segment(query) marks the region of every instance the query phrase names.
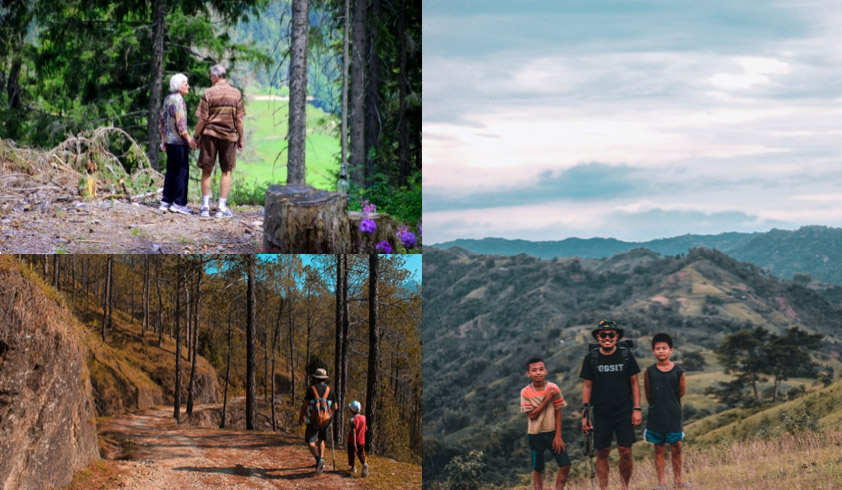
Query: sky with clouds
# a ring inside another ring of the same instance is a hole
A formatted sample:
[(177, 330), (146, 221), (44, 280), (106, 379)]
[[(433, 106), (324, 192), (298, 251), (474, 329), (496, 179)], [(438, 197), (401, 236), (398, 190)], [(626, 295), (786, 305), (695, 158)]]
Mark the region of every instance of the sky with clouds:
[(842, 1), (731, 1), (680, 2), (673, 0), (424, 0), (423, 49), (424, 226), (426, 243), (488, 236), (542, 240), (597, 236), (639, 241), (688, 233), (708, 234), (729, 231), (766, 231), (774, 227), (788, 229), (810, 224), (842, 226)]

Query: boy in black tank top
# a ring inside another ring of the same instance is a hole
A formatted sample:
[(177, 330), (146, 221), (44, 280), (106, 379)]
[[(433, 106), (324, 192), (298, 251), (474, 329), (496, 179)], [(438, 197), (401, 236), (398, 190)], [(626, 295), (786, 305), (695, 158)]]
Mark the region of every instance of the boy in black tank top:
[(680, 399), (685, 393), (686, 379), (683, 369), (670, 360), (673, 349), (673, 342), (670, 336), (660, 332), (653, 337), (652, 346), (657, 362), (645, 370), (644, 378), (645, 392), (649, 406), (646, 428), (644, 432), (644, 439), (655, 444), (655, 465), (659, 483), (655, 490), (667, 488), (665, 484), (665, 454), (666, 444), (670, 445), (671, 459), (675, 488), (686, 488), (681, 476), (682, 464), (682, 442), (684, 438), (682, 414)]

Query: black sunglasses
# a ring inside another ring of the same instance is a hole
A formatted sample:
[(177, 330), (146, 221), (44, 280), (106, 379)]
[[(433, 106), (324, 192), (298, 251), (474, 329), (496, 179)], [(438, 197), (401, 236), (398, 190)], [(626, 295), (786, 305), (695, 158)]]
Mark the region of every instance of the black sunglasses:
[(605, 338), (612, 339), (617, 335), (613, 332), (601, 332), (598, 334), (600, 338)]

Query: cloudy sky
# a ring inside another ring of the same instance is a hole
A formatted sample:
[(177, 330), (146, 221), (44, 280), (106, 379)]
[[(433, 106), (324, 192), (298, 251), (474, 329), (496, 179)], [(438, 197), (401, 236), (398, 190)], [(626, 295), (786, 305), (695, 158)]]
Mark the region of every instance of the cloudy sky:
[(423, 49), (424, 226), (426, 243), (490, 236), (542, 240), (597, 236), (641, 240), (691, 233), (792, 229), (809, 224), (842, 225), (842, 1), (711, 0), (692, 2), (669, 0), (424, 0)]

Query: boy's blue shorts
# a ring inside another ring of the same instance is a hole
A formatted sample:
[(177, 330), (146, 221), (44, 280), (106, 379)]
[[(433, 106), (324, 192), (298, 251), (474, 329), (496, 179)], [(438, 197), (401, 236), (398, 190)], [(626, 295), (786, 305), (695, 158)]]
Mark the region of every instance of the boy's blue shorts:
[(530, 449), (532, 460), (532, 469), (541, 473), (545, 467), (544, 453), (549, 450), (555, 459), (559, 467), (571, 465), (571, 461), (566, 451), (555, 453), (552, 447), (555, 431), (536, 434), (528, 434), (528, 444)]
[(644, 437), (646, 441), (653, 443), (657, 445), (671, 444), (685, 440), (684, 439), (684, 432), (661, 432), (644, 429)]

